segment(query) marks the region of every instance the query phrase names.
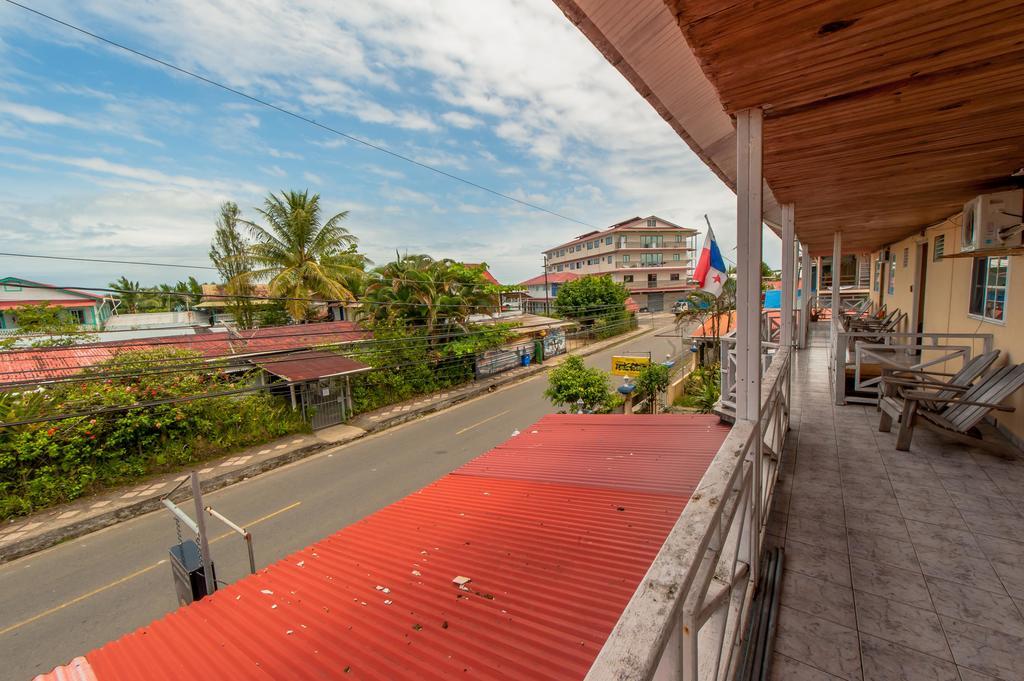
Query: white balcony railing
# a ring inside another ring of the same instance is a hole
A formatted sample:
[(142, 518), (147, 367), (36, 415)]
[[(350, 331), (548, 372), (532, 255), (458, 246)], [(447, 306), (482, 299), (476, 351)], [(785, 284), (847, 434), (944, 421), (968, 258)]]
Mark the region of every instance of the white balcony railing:
[[(719, 412), (723, 417), (731, 420), (736, 408), (735, 400), (737, 376), (736, 345), (736, 331), (733, 330), (720, 338), (720, 391)], [(760, 327), (761, 343), (761, 374), (765, 374), (780, 346), (781, 330), (780, 318), (762, 310)], [(794, 317), (794, 329), (797, 328)]]
[(782, 451), (789, 423), (791, 348), (779, 348), (763, 377), (760, 421), (739, 421), (731, 430), (586, 676), (586, 681), (641, 681), (660, 680), (711, 681), (733, 678), (739, 659), (737, 653), (749, 617), (768, 515), (778, 474), (778, 454)]
[[(869, 331), (847, 331), (839, 318), (830, 321), (829, 364), (829, 375), (836, 405), (855, 403), (877, 404), (882, 369), (902, 368), (914, 370), (923, 369), (941, 370), (951, 373), (956, 372), (976, 354), (990, 352), (995, 344), (993, 334), (969, 333), (912, 333), (906, 332), (884, 333)], [(852, 377), (852, 386), (847, 384)]]

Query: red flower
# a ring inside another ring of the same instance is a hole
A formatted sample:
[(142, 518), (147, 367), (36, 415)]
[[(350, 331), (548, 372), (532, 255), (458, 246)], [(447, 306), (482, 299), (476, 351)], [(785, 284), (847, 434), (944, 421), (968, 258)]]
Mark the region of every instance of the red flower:
[(55, 434), (56, 430), (56, 428), (52, 427), (46, 431), (47, 436), (51, 436), (51, 437)]

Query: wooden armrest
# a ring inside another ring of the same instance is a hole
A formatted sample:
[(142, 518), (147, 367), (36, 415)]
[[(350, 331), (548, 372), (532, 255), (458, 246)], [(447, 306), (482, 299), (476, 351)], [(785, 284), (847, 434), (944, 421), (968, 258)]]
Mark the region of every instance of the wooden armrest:
[(957, 398), (947, 398), (935, 397), (932, 393), (917, 391), (907, 391), (902, 394), (905, 399), (916, 401), (928, 401), (970, 406), (980, 406), (1000, 411), (1009, 412), (1015, 411), (1015, 407), (1005, 406), (998, 404), (979, 402), (967, 401)]
[(933, 387), (939, 390), (948, 390), (958, 392), (966, 392), (972, 386), (958, 386), (938, 381), (929, 381), (921, 379), (905, 379), (887, 376), (883, 376), (880, 381), (884, 384), (892, 384), (900, 386), (917, 387)]
[(955, 376), (955, 373), (931, 371), (920, 369), (895, 369), (894, 372), (899, 374), (908, 373), (906, 374), (923, 375), (948, 376)]

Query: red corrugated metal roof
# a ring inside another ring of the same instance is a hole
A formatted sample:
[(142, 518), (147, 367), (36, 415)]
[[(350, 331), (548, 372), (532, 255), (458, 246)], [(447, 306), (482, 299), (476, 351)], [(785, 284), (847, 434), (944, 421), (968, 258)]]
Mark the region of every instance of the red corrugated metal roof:
[(548, 273), (546, 276), (542, 274), (522, 282), (518, 285), (522, 286), (539, 285), (544, 285), (546, 280), (547, 283), (563, 283), (575, 280), (581, 276), (574, 273), (566, 272), (560, 273)]
[[(552, 415), (544, 418), (530, 428), (456, 470), (454, 474), (530, 480), (561, 484), (624, 489), (645, 492), (689, 495), (696, 486), (710, 461), (690, 453), (696, 451), (715, 453), (729, 430), (715, 415), (695, 415), (682, 419), (660, 415)], [(686, 447), (682, 454), (679, 448), (684, 442)]]
[(362, 373), (371, 369), (368, 365), (328, 351), (310, 351), (294, 353), (287, 355), (287, 360), (275, 355), (268, 356), (266, 360), (253, 361), (254, 363), (274, 375), (288, 381), (297, 382), (350, 374)]
[(109, 359), (119, 352), (127, 350), (180, 349), (195, 351), (208, 358), (245, 355), (305, 348), (322, 344), (372, 339), (372, 333), (362, 329), (352, 322), (324, 322), (312, 324), (283, 326), (243, 331), (231, 334), (222, 332), (189, 336), (167, 336), (123, 341), (83, 344), (69, 347), (14, 350), (0, 353), (0, 384), (28, 380), (44, 380), (73, 375), (85, 368)]
[[(86, 655), (97, 681), (215, 678), (428, 680), (450, 678), (555, 680), (582, 679), (728, 431), (711, 417), (682, 415), (645, 416), (589, 416), (551, 415), (458, 471), (239, 582)], [(464, 591), (451, 582), (458, 575), (472, 579)]]
[(71, 308), (85, 307), (86, 308), (95, 306), (99, 301), (95, 300), (75, 300), (53, 299), (43, 299), (23, 300), (8, 300), (0, 301), (0, 309), (16, 309), (28, 305), (40, 305), (44, 304), (52, 307)]

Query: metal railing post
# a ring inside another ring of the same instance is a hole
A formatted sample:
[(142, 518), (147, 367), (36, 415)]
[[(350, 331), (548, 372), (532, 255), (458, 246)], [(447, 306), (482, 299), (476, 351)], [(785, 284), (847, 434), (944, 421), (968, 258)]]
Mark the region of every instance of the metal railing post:
[(192, 491), (196, 515), (195, 523), (197, 527), (202, 556), (204, 575), (206, 585), (207, 595), (212, 595), (216, 589), (216, 584), (212, 569), (213, 562), (210, 550), (208, 538), (206, 531), (203, 502), (199, 476), (198, 472), (192, 470), (190, 474)]

